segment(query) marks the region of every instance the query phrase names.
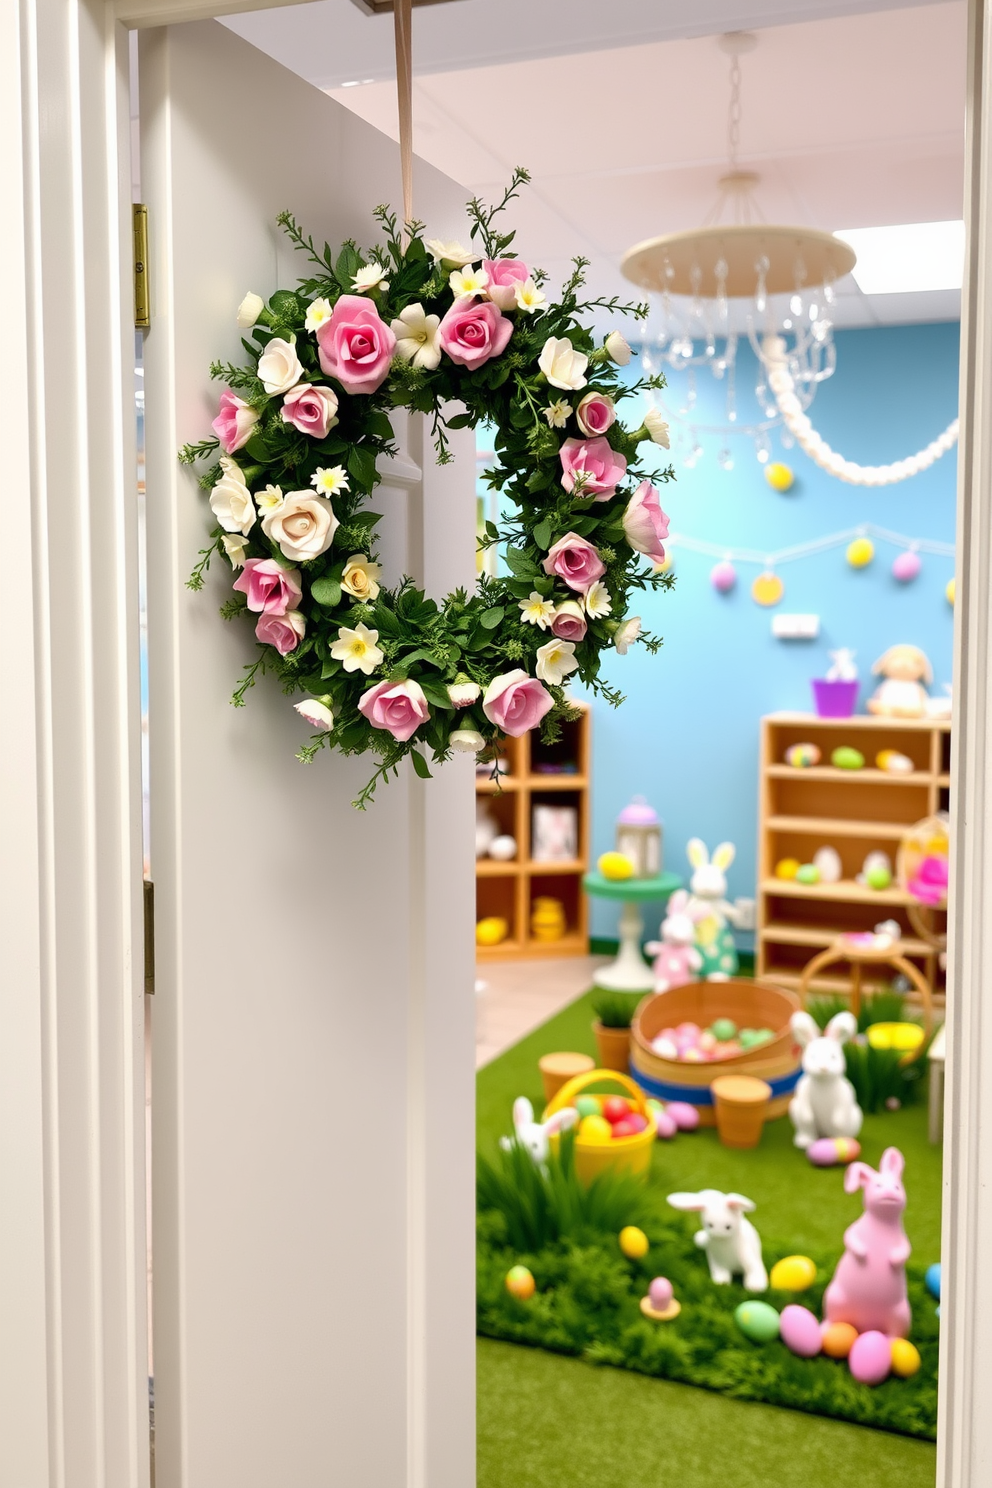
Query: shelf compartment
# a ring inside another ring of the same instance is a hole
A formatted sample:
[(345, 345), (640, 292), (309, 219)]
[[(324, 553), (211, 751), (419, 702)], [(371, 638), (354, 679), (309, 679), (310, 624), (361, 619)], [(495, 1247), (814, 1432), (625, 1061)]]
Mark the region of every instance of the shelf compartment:
[(813, 900), (868, 904), (876, 904), (882, 906), (905, 906), (916, 902), (908, 893), (895, 887), (884, 890), (874, 890), (850, 880), (842, 880), (836, 883), (819, 883), (815, 885), (805, 885), (792, 880), (773, 878), (761, 880), (760, 889), (764, 894)]
[[(802, 946), (812, 949), (826, 949), (844, 932), (829, 927), (792, 924), (773, 920), (758, 933), (762, 940), (773, 944)], [(905, 936), (901, 941), (901, 948), (908, 956), (923, 957), (933, 954), (933, 949), (924, 941), (912, 936)]]
[(854, 838), (884, 839), (899, 842), (912, 822), (884, 822), (863, 820), (773, 815), (766, 820), (768, 829), (775, 832), (804, 834), (818, 837), (832, 835)]
[(929, 785), (932, 778), (929, 772), (918, 770), (899, 774), (868, 767), (858, 770), (846, 770), (831, 766), (814, 766), (799, 768), (783, 764), (774, 764), (767, 767), (766, 774), (773, 779), (803, 779), (841, 783), (867, 783), (875, 785), (912, 785), (925, 787)]
[(507, 861), (488, 858), (476, 859), (476, 873), (478, 878), (498, 878), (518, 875), (524, 871), (524, 865), (516, 859)]

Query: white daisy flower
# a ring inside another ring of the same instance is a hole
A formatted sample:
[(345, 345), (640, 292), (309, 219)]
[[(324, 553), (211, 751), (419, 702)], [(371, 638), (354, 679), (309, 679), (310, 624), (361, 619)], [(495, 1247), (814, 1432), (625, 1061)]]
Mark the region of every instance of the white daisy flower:
[(571, 405), (560, 399), (546, 407), (543, 411), (545, 417), (550, 427), (555, 428), (564, 428), (572, 411)]
[(311, 478), (311, 483), (314, 487), (318, 495), (330, 498), (339, 492), (349, 490), (349, 479), (343, 467), (339, 465), (333, 467), (319, 468)]
[(374, 291), (386, 293), (389, 287), (387, 276), (388, 270), (378, 262), (374, 261), (359, 269), (353, 277), (352, 286), (356, 293), (368, 293)]
[(332, 306), (326, 298), (321, 297), (312, 301), (308, 308), (304, 326), (309, 332), (314, 332), (332, 316)]
[(537, 626), (543, 630), (548, 628), (554, 615), (556, 605), (550, 600), (545, 599), (536, 591), (532, 591), (529, 598), (518, 602), (523, 622)]
[(585, 593), (584, 602), (587, 615), (594, 619), (606, 616), (611, 613), (612, 603), (610, 595), (606, 585), (600, 580), (596, 580)]
[(283, 504), (284, 494), (281, 488), (276, 485), (269, 484), (261, 492), (256, 494), (255, 499), (257, 507), (264, 512), (270, 512), (275, 510)]

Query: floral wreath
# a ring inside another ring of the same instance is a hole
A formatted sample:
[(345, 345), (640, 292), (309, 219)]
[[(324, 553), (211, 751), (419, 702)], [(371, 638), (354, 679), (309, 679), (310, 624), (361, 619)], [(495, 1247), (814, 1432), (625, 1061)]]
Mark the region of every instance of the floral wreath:
[[(595, 309), (643, 317), (647, 309), (610, 299), (578, 300), (588, 260), (578, 257), (558, 303), (548, 303), (543, 275), (509, 252), (515, 234), (496, 231), (494, 220), (529, 176), (518, 169), (499, 204), (468, 203), (472, 248), (423, 238), (423, 224), (409, 223), (405, 241), (387, 208), (375, 209), (386, 244), (366, 253), (347, 240), (335, 259), (326, 243), (320, 253), (287, 211), (277, 220), (318, 271), (268, 300), (249, 293), (237, 313), (248, 364), (212, 364), (211, 376), (226, 383), (212, 438), (184, 448), (180, 458), (189, 465), (223, 451), (201, 479), (217, 525), (188, 583), (198, 590), (214, 553), (222, 553), (237, 575), (221, 616), (251, 618), (260, 648), (232, 696), (238, 707), (261, 672), (277, 673), (286, 693), (307, 692), (295, 709), (318, 731), (298, 756), (308, 763), (322, 747), (378, 755), (379, 767), (355, 803), (362, 808), (407, 753), (420, 776), (431, 775), (424, 747), (437, 763), (462, 750), (495, 760), (501, 739), (536, 728), (551, 742), (574, 710), (563, 688), (572, 675), (616, 706), (623, 696), (598, 678), (602, 651), (642, 642), (653, 654), (660, 645), (628, 611), (631, 590), (672, 584), (660, 571), (669, 524), (647, 472), (638, 467), (638, 446), (647, 441), (668, 448), (667, 424), (652, 410), (634, 432), (617, 421), (615, 404), (661, 378), (622, 384), (617, 375), (632, 353), (617, 330), (599, 346), (577, 317)], [(392, 590), (383, 583), (373, 544), (378, 515), (366, 505), (378, 481), (377, 456), (396, 454), (388, 411), (397, 406), (431, 415), (438, 463), (452, 459), (444, 430), (492, 424), (497, 463), (485, 476), (517, 509), (501, 527), (487, 521), (481, 546), (498, 546), (507, 576), (481, 576), (473, 595), (460, 588), (437, 602), (405, 577)]]

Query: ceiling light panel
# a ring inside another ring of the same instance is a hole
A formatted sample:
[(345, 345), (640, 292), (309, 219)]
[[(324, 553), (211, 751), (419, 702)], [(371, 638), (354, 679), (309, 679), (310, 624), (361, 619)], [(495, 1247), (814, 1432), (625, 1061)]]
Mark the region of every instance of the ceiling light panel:
[(887, 294), (942, 290), (961, 290), (963, 279), (964, 249), (964, 224), (962, 219), (891, 226), (836, 230), (836, 236), (847, 242), (855, 251), (858, 260), (852, 275), (864, 294)]

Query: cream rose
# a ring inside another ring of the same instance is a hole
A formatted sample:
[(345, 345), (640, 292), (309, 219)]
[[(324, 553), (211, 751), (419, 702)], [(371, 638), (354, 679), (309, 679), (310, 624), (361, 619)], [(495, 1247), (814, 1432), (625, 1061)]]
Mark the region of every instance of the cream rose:
[(670, 442), (669, 425), (656, 409), (650, 408), (644, 414), (644, 426), (651, 440), (656, 444), (666, 449), (670, 449)]
[(273, 396), (287, 393), (304, 377), (304, 370), (296, 353), (294, 336), (290, 341), (275, 337), (268, 342), (258, 362), (258, 375), (267, 394)]
[(249, 292), (244, 297), (238, 309), (237, 316), (237, 326), (242, 329), (249, 329), (255, 325), (264, 307), (264, 300), (257, 293)]
[(604, 344), (608, 356), (616, 365), (625, 366), (630, 362), (632, 354), (631, 348), (621, 333), (613, 330), (607, 337)]
[(380, 574), (380, 566), (363, 555), (354, 555), (346, 562), (341, 579), (342, 588), (350, 595), (362, 602), (370, 602), (376, 599), (380, 591), (380, 587), (377, 581)]
[(223, 472), (221, 479), (212, 488), (209, 503), (220, 525), (227, 532), (248, 535), (256, 520), (256, 511), (241, 470), (235, 461), (223, 455), (219, 461)]
[(538, 362), (539, 368), (551, 385), (563, 390), (572, 391), (580, 389), (586, 385), (586, 372), (588, 364), (588, 356), (574, 349), (569, 338), (549, 337), (542, 349)]
[(470, 729), (459, 729), (451, 733), (449, 737), (449, 746), (457, 752), (476, 754), (485, 747), (485, 739), (478, 731)]
[(336, 530), (339, 525), (329, 501), (307, 491), (288, 492), (280, 505), (267, 513), (262, 520), (262, 530), (277, 545), (285, 556), (295, 562), (306, 562), (319, 556), (330, 547)]

